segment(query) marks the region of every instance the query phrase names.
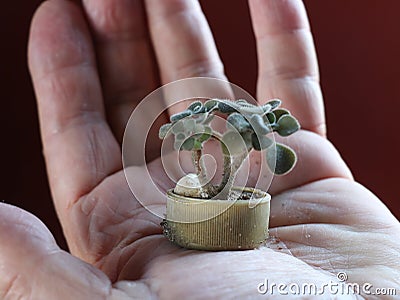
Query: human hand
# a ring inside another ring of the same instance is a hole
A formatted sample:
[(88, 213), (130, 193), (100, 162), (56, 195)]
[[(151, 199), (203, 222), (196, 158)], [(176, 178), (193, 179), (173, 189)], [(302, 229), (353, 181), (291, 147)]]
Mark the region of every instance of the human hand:
[[(317, 64), (305, 13), (301, 1), (251, 0), (250, 4), (258, 45), (259, 69), (257, 99), (263, 101), (275, 97), (281, 98), (302, 124), (303, 130), (286, 140), (298, 153), (298, 165), (290, 175), (276, 178), (271, 187), (272, 199), (270, 233), (281, 241), (277, 247), (263, 247), (256, 250), (232, 252), (204, 252), (181, 249), (170, 244), (161, 234), (160, 221), (133, 199), (122, 170), (120, 142), (125, 124), (132, 110), (145, 95), (163, 83), (192, 76), (210, 76), (224, 79), (223, 69), (204, 18), (195, 1), (171, 0), (167, 1), (145, 0), (152, 41), (151, 45), (145, 25), (141, 1), (117, 1), (84, 0), (82, 8), (73, 1), (51, 0), (40, 7), (32, 26), (30, 49), (30, 67), (38, 100), (44, 150), (53, 198), (72, 254), (60, 250), (49, 232), (38, 219), (19, 209), (5, 205), (0, 205), (0, 297), (5, 298), (62, 299), (195, 298), (256, 298), (258, 284), (266, 278), (275, 283), (314, 283), (321, 286), (334, 278), (339, 271), (346, 272), (350, 282), (369, 282), (375, 287), (400, 287), (400, 224), (375, 196), (352, 180), (350, 172), (334, 148), (325, 138), (322, 96), (318, 82)], [(154, 160), (148, 167), (158, 183), (166, 189), (169, 182), (164, 178), (159, 157), (159, 144), (154, 143), (149, 153)], [(137, 179), (137, 183), (150, 196), (155, 192), (147, 189), (143, 179), (144, 167), (132, 167), (128, 169)], [(163, 205), (163, 199), (156, 199), (154, 205)], [(152, 56), (152, 46), (157, 56), (157, 64)]]

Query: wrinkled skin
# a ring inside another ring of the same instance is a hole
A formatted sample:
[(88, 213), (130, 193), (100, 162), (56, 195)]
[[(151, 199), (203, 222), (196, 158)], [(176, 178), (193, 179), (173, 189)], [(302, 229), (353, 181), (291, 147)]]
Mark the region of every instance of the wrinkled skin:
[[(400, 224), (376, 196), (354, 181), (344, 162), (325, 136), (324, 115), (315, 53), (306, 14), (302, 2), (297, 0), (249, 0), (257, 42), (259, 66), (257, 98), (260, 102), (278, 96), (299, 120), (303, 129), (284, 141), (297, 151), (299, 163), (291, 174), (274, 179), (270, 191), (273, 195), (270, 233), (277, 238), (278, 245), (249, 251), (227, 252), (202, 252), (182, 249), (170, 244), (161, 234), (160, 219), (147, 212), (133, 197), (128, 187), (122, 169), (120, 140), (130, 112), (145, 95), (162, 84), (178, 79), (195, 76), (208, 76), (225, 79), (224, 71), (207, 24), (197, 2), (190, 0), (145, 0), (87, 0), (80, 1), (50, 0), (40, 5), (32, 24), (29, 49), (29, 64), (38, 101), (44, 151), (53, 198), (71, 253), (64, 252), (57, 246), (51, 234), (39, 220), (25, 211), (5, 204), (0, 204), (0, 299), (222, 299), (269, 298), (257, 293), (257, 285), (266, 278), (275, 283), (313, 283), (322, 285), (332, 280), (337, 283), (336, 273), (347, 272), (349, 282), (362, 284), (369, 281), (376, 288), (395, 287), (400, 295)], [(149, 150), (153, 160), (148, 166), (159, 185), (166, 190), (171, 184), (164, 176), (159, 159), (159, 143), (154, 143)], [(148, 189), (141, 175), (146, 167), (132, 167), (128, 170), (149, 197), (155, 192)], [(374, 298), (366, 294), (349, 298)], [(163, 199), (156, 200), (154, 206), (163, 205)], [(331, 299), (327, 293), (317, 299)], [(257, 165), (257, 156), (253, 155), (252, 164)]]

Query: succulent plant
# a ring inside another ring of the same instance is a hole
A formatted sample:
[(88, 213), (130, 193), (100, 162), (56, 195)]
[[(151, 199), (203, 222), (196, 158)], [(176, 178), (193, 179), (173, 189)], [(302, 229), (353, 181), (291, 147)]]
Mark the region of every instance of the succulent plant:
[[(272, 100), (261, 106), (254, 105), (242, 99), (235, 101), (223, 99), (212, 99), (205, 101), (197, 100), (191, 103), (187, 109), (170, 117), (170, 122), (162, 126), (159, 131), (159, 136), (162, 140), (170, 135), (174, 135), (174, 148), (179, 151), (183, 150), (192, 151), (193, 161), (200, 183), (204, 183), (202, 197), (211, 198), (220, 192), (228, 185), (229, 191), (237, 172), (251, 150), (261, 151), (266, 150), (266, 160), (269, 167), (275, 174), (282, 175), (291, 171), (297, 160), (296, 155), (292, 149), (280, 143), (275, 143), (267, 136), (274, 132), (284, 137), (289, 136), (300, 129), (300, 124), (289, 111), (280, 107), (281, 101), (277, 99)], [(201, 158), (204, 145), (211, 138), (219, 140), (224, 158), (224, 173), (220, 185), (216, 187), (207, 182), (205, 167), (202, 163)], [(210, 125), (216, 113), (226, 116), (226, 131), (222, 134), (213, 129)]]

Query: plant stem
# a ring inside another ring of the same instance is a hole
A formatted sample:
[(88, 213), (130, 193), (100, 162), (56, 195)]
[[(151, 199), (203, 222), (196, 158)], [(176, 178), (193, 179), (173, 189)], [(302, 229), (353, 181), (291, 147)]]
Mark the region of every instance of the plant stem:
[(203, 185), (204, 181), (205, 183), (207, 179), (206, 176), (206, 169), (203, 160), (201, 160), (202, 152), (202, 150), (194, 150), (192, 153), (193, 161), (196, 171), (196, 173), (198, 176), (201, 184)]
[(217, 193), (220, 193), (227, 186), (226, 192), (221, 196), (224, 197), (228, 196), (230, 192), (237, 174), (248, 154), (248, 152), (246, 151), (234, 157), (231, 157), (228, 150), (225, 145), (221, 141), (221, 146), (224, 157), (224, 171), (222, 180), (220, 184), (217, 189)]
[(194, 150), (192, 153), (193, 162), (196, 170), (196, 173), (199, 179), (201, 185), (204, 192), (202, 196), (205, 198), (213, 197), (215, 193), (215, 189), (211, 182), (208, 182), (207, 178), (207, 174), (206, 167), (203, 160), (201, 159), (202, 155), (202, 150)]
[(222, 191), (222, 190), (227, 184), (231, 175), (232, 170), (231, 169), (232, 162), (231, 157), (228, 150), (221, 140), (221, 147), (224, 160), (223, 169), (223, 176), (220, 184), (217, 189), (218, 193)]

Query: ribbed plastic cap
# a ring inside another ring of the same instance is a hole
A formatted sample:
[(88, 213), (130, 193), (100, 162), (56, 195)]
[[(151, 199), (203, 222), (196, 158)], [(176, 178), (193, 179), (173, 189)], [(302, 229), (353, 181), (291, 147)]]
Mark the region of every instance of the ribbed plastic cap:
[[(191, 249), (206, 250), (229, 250), (252, 249), (256, 248), (264, 242), (268, 236), (268, 230), (270, 207), (270, 195), (256, 189), (254, 193), (262, 196), (255, 207), (250, 207), (248, 200), (239, 200), (235, 201), (221, 200), (205, 200), (193, 199), (177, 195), (170, 191), (167, 196), (167, 212), (166, 219), (163, 223), (165, 235), (174, 243), (183, 247)], [(246, 188), (245, 191), (253, 192), (253, 189)], [(190, 220), (195, 220), (191, 224)], [(207, 216), (213, 216), (208, 219)]]

